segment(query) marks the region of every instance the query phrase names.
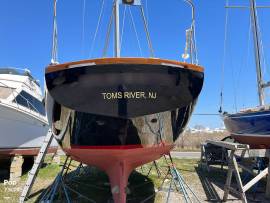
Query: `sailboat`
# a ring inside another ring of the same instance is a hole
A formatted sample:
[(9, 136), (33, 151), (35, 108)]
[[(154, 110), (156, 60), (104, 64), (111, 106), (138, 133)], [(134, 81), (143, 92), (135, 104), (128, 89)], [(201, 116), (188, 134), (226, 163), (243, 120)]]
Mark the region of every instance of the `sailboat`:
[(250, 12), (252, 24), (253, 31), (254, 47), (256, 66), (259, 106), (253, 108), (245, 109), (233, 114), (224, 113), (223, 116), (224, 123), (227, 129), (235, 140), (241, 143), (248, 144), (252, 148), (259, 149), (257, 148), (270, 149), (270, 110), (269, 106), (265, 104), (265, 88), (270, 87), (270, 82), (265, 83), (263, 79), (262, 68), (262, 51), (258, 22), (256, 4), (255, 0), (250, 0)]
[[(113, 4), (113, 9), (115, 29), (115, 58), (102, 58), (56, 64), (56, 52), (53, 52), (52, 64), (47, 67), (45, 75), (47, 90), (46, 105), (49, 122), (55, 137), (66, 154), (75, 160), (104, 170), (109, 176), (113, 198), (116, 203), (126, 203), (126, 189), (129, 175), (134, 168), (157, 159), (166, 154), (174, 147), (174, 143), (183, 131), (188, 122), (202, 88), (204, 79), (204, 72), (202, 67), (195, 63), (189, 63), (157, 58), (141, 58), (131, 57), (127, 58), (121, 57), (119, 30), (119, 10), (121, 4), (140, 8), (146, 32), (149, 40), (148, 26), (145, 18), (141, 1), (115, 0)], [(194, 31), (195, 27), (193, 19), (189, 32), (187, 52), (183, 57), (194, 56)], [(192, 1), (187, 1), (191, 5), (194, 10)], [(54, 16), (56, 20), (56, 2)], [(55, 37), (57, 30), (54, 26)], [(53, 48), (57, 44), (55, 39)]]

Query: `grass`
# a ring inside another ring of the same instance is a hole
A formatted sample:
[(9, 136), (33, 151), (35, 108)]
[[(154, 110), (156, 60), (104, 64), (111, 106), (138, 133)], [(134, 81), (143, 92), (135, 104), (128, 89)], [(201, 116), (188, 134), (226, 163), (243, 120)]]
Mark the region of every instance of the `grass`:
[[(18, 202), (19, 197), (20, 193), (24, 186), (24, 184), (27, 178), (27, 172), (25, 175), (24, 173), (20, 180), (14, 182), (14, 185), (12, 185), (4, 184), (4, 182), (0, 183), (0, 202), (8, 202), (12, 203), (14, 202)], [(45, 163), (44, 167), (40, 169), (37, 180), (33, 189), (35, 191), (34, 192), (41, 189), (45, 186), (49, 185), (53, 180), (56, 176), (56, 175), (60, 170), (60, 166), (57, 164), (52, 163), (52, 164)]]
[[(67, 182), (67, 186), (96, 201), (97, 202), (107, 202), (111, 197), (110, 187), (108, 178), (106, 174), (96, 168), (92, 167), (86, 170), (83, 175), (79, 175)], [(152, 195), (156, 189), (160, 187), (162, 180), (158, 175), (154, 167), (148, 177), (146, 175), (152, 164), (143, 165), (143, 171), (140, 167), (130, 175), (129, 182), (129, 186), (130, 193), (127, 198), (129, 203), (138, 202), (143, 199)], [(48, 164), (51, 160), (47, 157), (45, 166), (41, 169), (39, 173), (33, 189), (31, 198), (29, 202), (35, 202), (39, 197), (42, 191), (47, 188), (51, 184), (62, 167), (54, 163)], [(20, 191), (23, 187), (27, 177), (25, 173), (15, 186), (6, 186), (2, 183), (0, 183), (0, 202), (18, 202)], [(185, 174), (195, 173), (195, 167), (197, 164), (198, 160), (188, 159), (174, 159), (174, 164), (182, 173), (185, 177)], [(153, 202), (157, 203), (161, 202), (164, 198), (161, 194), (157, 193), (147, 202)], [(74, 202), (87, 202), (85, 199), (70, 191), (70, 193)], [(163, 172), (165, 174), (167, 170), (165, 159), (161, 159), (157, 162)], [(58, 193), (59, 202), (62, 202), (64, 196), (63, 193)], [(79, 164), (75, 162), (72, 162), (74, 166), (73, 168)], [(69, 173), (70, 177), (75, 172), (73, 171)], [(64, 158), (62, 158), (62, 163)]]

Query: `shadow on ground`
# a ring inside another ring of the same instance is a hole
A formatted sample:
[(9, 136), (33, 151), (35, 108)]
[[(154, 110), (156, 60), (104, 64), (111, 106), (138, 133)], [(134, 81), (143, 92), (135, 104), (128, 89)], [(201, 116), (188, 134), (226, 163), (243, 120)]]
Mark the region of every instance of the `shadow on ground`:
[(10, 159), (1, 159), (0, 162), (0, 183), (4, 182), (4, 180), (9, 180), (10, 164)]
[[(12, 158), (3, 158), (1, 159), (0, 160), (0, 183), (4, 182), (4, 180), (9, 180), (10, 173), (11, 159)], [(34, 161), (34, 157), (29, 156), (25, 156), (27, 157), (24, 157), (24, 161), (21, 167), (22, 173), (22, 175), (27, 174), (29, 172), (33, 165)], [(19, 168), (18, 169), (19, 171)]]
[[(222, 200), (224, 192), (224, 188), (226, 180), (228, 170), (226, 168), (222, 169), (217, 167), (211, 167), (210, 165), (210, 171), (204, 170), (200, 167), (195, 167), (195, 169), (198, 175), (203, 187), (208, 202), (222, 202)], [(256, 186), (252, 187), (246, 194), (247, 196), (248, 202), (269, 202), (269, 199), (268, 201), (264, 198), (265, 188), (265, 184), (266, 186), (265, 180), (259, 182)], [(250, 180), (253, 178), (253, 177), (246, 173), (243, 172), (240, 174), (243, 182), (243, 184), (245, 184)], [(239, 198), (238, 194), (234, 194), (230, 193), (232, 199), (228, 198), (228, 200), (235, 200)], [(232, 187), (236, 189), (237, 189), (236, 179), (233, 176), (232, 183)]]
[[(67, 191), (69, 196), (73, 202), (81, 202), (79, 203), (90, 202), (103, 203), (113, 203), (111, 190), (108, 177), (104, 172), (94, 167), (84, 167), (79, 171), (73, 171), (67, 174), (64, 180)], [(129, 178), (127, 203), (137, 203), (142, 201), (149, 197), (149, 199), (144, 203), (154, 203), (155, 199), (155, 194), (154, 183), (148, 177), (137, 172), (133, 171)], [(65, 202), (65, 196), (64, 191), (61, 187), (60, 191), (59, 188), (56, 193), (54, 202)], [(43, 190), (37, 191), (36, 193), (32, 194), (30, 198), (33, 198), (34, 196), (38, 196), (36, 202), (39, 202), (42, 198), (45, 192), (49, 190), (50, 186)]]

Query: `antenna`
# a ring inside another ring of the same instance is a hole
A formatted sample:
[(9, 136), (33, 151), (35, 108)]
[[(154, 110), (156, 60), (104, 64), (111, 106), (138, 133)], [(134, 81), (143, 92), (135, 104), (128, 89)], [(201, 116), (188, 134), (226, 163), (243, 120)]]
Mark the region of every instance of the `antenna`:
[(183, 55), (182, 56), (183, 59), (186, 60), (189, 58), (190, 58), (192, 64), (193, 63), (198, 64), (197, 49), (196, 43), (195, 28), (195, 7), (192, 0), (183, 0), (188, 4), (189, 4), (192, 10), (192, 12), (191, 14), (192, 20), (190, 28), (186, 30), (186, 42), (185, 51)]

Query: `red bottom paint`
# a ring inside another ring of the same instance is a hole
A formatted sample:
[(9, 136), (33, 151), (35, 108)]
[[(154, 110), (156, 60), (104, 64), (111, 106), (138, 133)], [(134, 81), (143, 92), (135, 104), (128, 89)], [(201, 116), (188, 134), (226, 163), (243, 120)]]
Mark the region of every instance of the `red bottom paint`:
[(139, 166), (152, 161), (160, 158), (163, 154), (168, 154), (173, 147), (173, 145), (167, 145), (161, 144), (154, 146), (150, 147), (146, 147), (134, 148), (134, 147), (122, 149), (116, 149), (118, 148), (110, 149), (95, 149), (85, 147), (79, 148), (78, 146), (74, 148), (67, 148), (63, 149), (68, 155), (75, 160), (93, 166), (95, 166), (106, 172), (110, 179), (111, 189), (115, 203), (126, 203), (126, 189), (128, 181), (129, 176), (133, 169)]
[(250, 135), (246, 136), (247, 135), (236, 135), (232, 134), (232, 137), (238, 142), (243, 144), (247, 144), (249, 145), (251, 149), (270, 149), (270, 135), (269, 137), (265, 136), (253, 135), (255, 136)]

